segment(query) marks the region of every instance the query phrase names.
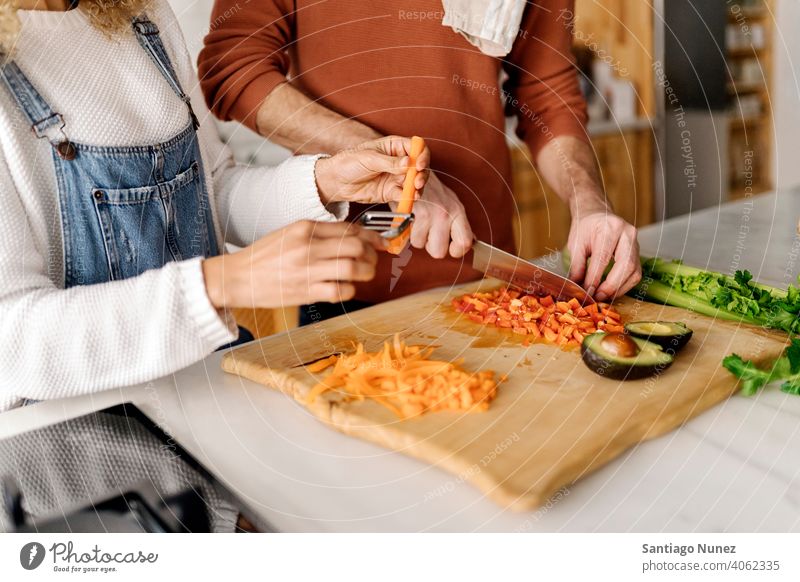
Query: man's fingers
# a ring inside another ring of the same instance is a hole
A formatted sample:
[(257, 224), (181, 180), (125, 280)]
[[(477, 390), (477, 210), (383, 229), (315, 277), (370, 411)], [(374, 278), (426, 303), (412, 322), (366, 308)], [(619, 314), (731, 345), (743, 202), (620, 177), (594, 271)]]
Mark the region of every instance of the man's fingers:
[(633, 265), (627, 262), (619, 262), (615, 260), (615, 264), (609, 273), (607, 277), (598, 288), (595, 294), (595, 299), (602, 301), (613, 299), (617, 294), (622, 285), (633, 274)]
[(600, 299), (612, 299), (619, 294), (623, 288), (625, 283), (636, 273), (639, 268), (637, 245), (635, 238), (630, 233), (623, 233), (618, 240), (614, 256), (615, 262), (605, 281), (601, 284), (597, 291), (597, 297)]
[(414, 207), (415, 221), (412, 226), (410, 238), (411, 245), (415, 248), (424, 249), (427, 243), (429, 233), (431, 226), (431, 221), (430, 214), (426, 205), (419, 203)]
[(640, 261), (638, 241), (636, 239), (633, 248), (633, 254), (632, 259), (634, 262), (634, 266), (632, 274), (628, 278), (620, 287), (617, 292), (617, 296), (627, 293), (630, 290), (640, 282), (642, 278), (642, 266)]
[(629, 278), (623, 284), (618, 291), (616, 296), (618, 297), (625, 294), (637, 285), (641, 281), (642, 277), (641, 266), (639, 266)]
[(452, 220), (445, 209), (438, 207), (434, 207), (429, 210), (431, 223), (425, 247), (426, 251), (434, 258), (439, 259), (445, 258), (449, 250)]
[[(641, 280), (641, 271), (633, 267), (630, 269), (626, 269), (626, 273), (632, 270), (623, 281), (621, 284), (615, 286), (607, 283), (608, 280), (601, 285), (597, 292), (597, 300), (612, 301), (628, 292), (632, 288)], [(615, 269), (617, 264), (615, 262)]]
[(451, 226), (451, 241), (449, 247), (450, 256), (457, 258), (463, 257), (472, 247), (474, 239), (474, 234), (464, 213), (460, 213), (454, 219)]
[(590, 251), (590, 258), (589, 263), (586, 269), (586, 275), (584, 281), (584, 286), (590, 295), (594, 295), (600, 284), (602, 278), (602, 274), (612, 257), (613, 249), (616, 241), (610, 242), (607, 237), (599, 239), (595, 238)]
[(570, 257), (569, 278), (574, 281), (580, 283), (582, 282), (586, 273), (586, 255), (584, 246), (580, 243), (572, 246), (575, 248), (570, 248)]
[(359, 162), (365, 169), (363, 179), (367, 179), (372, 175), (384, 173), (399, 175), (405, 175), (408, 169), (410, 160), (409, 156), (394, 156), (388, 155), (375, 151), (358, 152)]
[(390, 135), (360, 143), (349, 151), (359, 151), (374, 150), (389, 155), (406, 155), (410, 150), (410, 138), (406, 138), (401, 136)]
[(430, 177), (430, 170), (424, 170), (418, 172), (415, 179), (415, 188), (417, 191), (421, 191), (427, 183)]
[[(430, 150), (426, 145), (423, 150), (421, 154), (417, 157), (416, 162), (416, 168), (418, 172), (422, 172), (428, 170), (430, 166), (431, 156)], [(409, 141), (409, 150), (410, 148), (410, 139)]]

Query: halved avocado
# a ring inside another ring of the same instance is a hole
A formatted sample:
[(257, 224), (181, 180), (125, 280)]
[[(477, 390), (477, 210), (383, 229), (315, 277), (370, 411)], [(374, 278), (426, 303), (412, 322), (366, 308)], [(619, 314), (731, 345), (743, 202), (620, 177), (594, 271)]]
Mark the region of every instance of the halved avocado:
[(639, 321), (626, 324), (625, 327), (626, 332), (633, 336), (658, 344), (665, 351), (672, 354), (676, 353), (686, 345), (692, 336), (693, 331), (684, 324), (680, 322), (654, 321)]
[(596, 332), (585, 337), (581, 346), (581, 354), (584, 362), (591, 370), (600, 375), (614, 380), (632, 380), (644, 378), (655, 375), (669, 367), (673, 361), (672, 355), (664, 352), (659, 345), (626, 334), (602, 332)]

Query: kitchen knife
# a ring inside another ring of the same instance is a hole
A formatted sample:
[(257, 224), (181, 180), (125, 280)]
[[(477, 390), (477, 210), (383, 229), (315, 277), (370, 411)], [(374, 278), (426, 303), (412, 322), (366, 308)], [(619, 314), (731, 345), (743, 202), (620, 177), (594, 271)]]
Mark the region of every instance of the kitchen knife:
[(524, 292), (535, 295), (551, 295), (558, 300), (565, 301), (575, 297), (581, 304), (591, 304), (595, 302), (589, 294), (579, 285), (570, 280), (486, 243), (476, 240), (473, 246), (473, 268), (482, 272), (489, 276), (499, 279)]

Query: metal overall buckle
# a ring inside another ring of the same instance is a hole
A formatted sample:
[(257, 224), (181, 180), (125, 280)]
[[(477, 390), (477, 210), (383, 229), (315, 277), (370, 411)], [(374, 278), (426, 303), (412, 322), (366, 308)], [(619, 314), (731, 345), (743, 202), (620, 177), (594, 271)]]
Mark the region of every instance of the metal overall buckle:
[[(63, 118), (60, 114), (56, 113), (45, 119), (40, 121), (32, 126), (33, 132), (39, 137), (45, 137), (49, 141), (59, 157), (66, 161), (71, 161), (75, 159), (77, 155), (77, 149), (67, 136), (64, 130), (65, 124)], [(54, 117), (56, 117), (60, 123), (57, 129), (59, 136), (51, 137), (46, 134), (53, 128), (48, 127), (44, 130), (39, 129), (38, 127)]]
[(64, 130), (65, 125), (63, 121), (58, 131), (63, 139), (53, 145), (60, 158), (66, 161), (71, 161), (75, 159), (77, 155), (77, 150), (74, 144), (69, 139)]

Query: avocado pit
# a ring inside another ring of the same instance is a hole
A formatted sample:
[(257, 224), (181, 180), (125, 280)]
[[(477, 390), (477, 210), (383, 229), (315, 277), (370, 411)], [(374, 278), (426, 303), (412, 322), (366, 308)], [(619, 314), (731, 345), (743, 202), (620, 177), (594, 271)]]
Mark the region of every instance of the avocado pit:
[(609, 379), (622, 380), (634, 380), (653, 376), (667, 369), (673, 363), (673, 356), (662, 349), (658, 344), (627, 334), (600, 331), (586, 336), (581, 344), (581, 357), (588, 368), (597, 374)]
[(640, 351), (639, 347), (628, 335), (620, 333), (608, 333), (601, 339), (601, 344), (606, 351), (613, 356), (625, 358), (635, 357)]

